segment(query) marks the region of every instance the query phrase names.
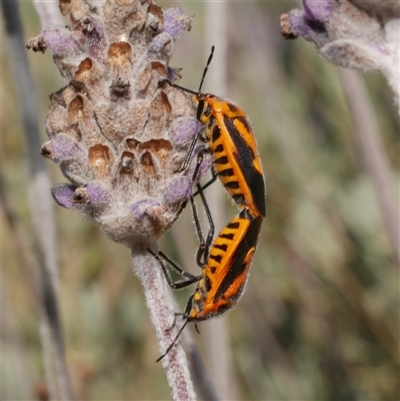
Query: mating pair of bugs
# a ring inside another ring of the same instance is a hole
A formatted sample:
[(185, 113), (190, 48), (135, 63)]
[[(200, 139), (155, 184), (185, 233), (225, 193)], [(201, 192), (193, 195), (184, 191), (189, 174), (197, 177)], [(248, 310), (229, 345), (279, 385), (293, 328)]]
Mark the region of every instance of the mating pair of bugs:
[[(192, 195), (191, 202), (193, 215), (200, 243), (195, 260), (202, 270), (201, 275), (195, 276), (183, 270), (163, 253), (156, 254), (148, 250), (158, 261), (171, 288), (179, 289), (197, 282), (197, 288), (190, 297), (184, 312), (175, 316), (182, 316), (185, 322), (170, 345), (162, 356), (158, 358), (157, 362), (167, 355), (179, 338), (180, 334), (189, 322), (194, 322), (197, 331), (196, 323), (221, 314), (233, 308), (237, 303), (243, 291), (265, 213), (265, 189), (264, 178), (256, 147), (255, 139), (248, 119), (244, 111), (236, 105), (213, 95), (201, 93), (202, 85), (209, 65), (212, 59), (214, 50), (213, 46), (202, 77), (199, 90), (196, 92), (167, 81), (169, 85), (192, 94), (197, 104), (197, 118), (206, 128), (205, 139), (208, 143), (208, 150), (213, 156), (213, 178), (202, 187), (197, 183), (197, 193), (201, 198), (210, 226), (206, 239), (204, 239), (194, 201)], [(240, 213), (225, 226), (214, 240), (214, 227), (211, 215), (202, 190), (217, 179), (218, 177), (230, 196), (241, 209)], [(180, 171), (185, 171), (189, 164), (196, 142), (200, 138), (200, 133), (194, 138)], [(166, 262), (181, 275), (182, 280), (174, 282), (166, 266)], [(193, 177), (194, 181), (202, 162), (203, 152), (197, 155), (197, 162)], [(171, 328), (177, 323), (175, 319)]]

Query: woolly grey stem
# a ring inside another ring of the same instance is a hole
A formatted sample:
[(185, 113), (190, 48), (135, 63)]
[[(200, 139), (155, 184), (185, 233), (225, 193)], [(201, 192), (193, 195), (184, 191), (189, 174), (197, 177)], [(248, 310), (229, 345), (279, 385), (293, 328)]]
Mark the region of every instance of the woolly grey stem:
[(57, 271), (55, 249), (55, 234), (53, 213), (49, 197), (50, 185), (43, 159), (39, 156), (40, 142), (37, 114), (38, 107), (24, 46), (22, 29), (17, 2), (2, 2), (3, 11), (6, 24), (8, 51), (11, 69), (14, 77), (27, 150), (28, 175), (28, 189), (32, 220), (36, 257), (39, 268), (39, 279), (41, 287), (41, 334), (45, 363), (47, 380), (52, 399), (69, 399), (69, 387), (64, 358), (60, 323), (58, 314), (56, 289), (57, 285)]
[(381, 69), (381, 71), (386, 77), (394, 93), (399, 113), (400, 115), (400, 2), (395, 0), (377, 0), (373, 1), (357, 0), (348, 0), (352, 3), (369, 14), (370, 16), (379, 18), (384, 28), (387, 42), (391, 43), (390, 50), (393, 54), (392, 59), (384, 64)]
[(398, 110), (400, 116), (400, 18), (396, 18), (398, 19), (393, 19), (386, 24), (385, 28), (388, 36), (390, 36), (391, 42), (398, 44), (392, 48), (395, 55), (392, 59), (396, 61), (392, 63), (387, 63), (386, 67), (382, 71), (386, 77), (395, 95), (395, 102), (397, 102)]
[[(150, 313), (150, 318), (154, 326), (160, 352), (164, 353), (167, 348), (173, 341), (177, 332), (177, 329), (169, 330), (174, 318), (174, 305), (164, 277), (159, 265), (155, 258), (148, 252), (149, 244), (132, 244), (131, 249), (134, 270), (141, 281), (144, 291), (147, 306)], [(185, 354), (179, 340), (176, 345), (170, 351), (161, 361), (162, 365), (166, 372), (168, 382), (171, 388), (173, 399), (177, 401), (184, 401), (195, 400), (195, 395), (189, 371)], [(153, 251), (157, 251), (157, 246), (155, 243), (150, 245)]]
[(339, 69), (340, 75), (349, 105), (353, 113), (358, 140), (365, 166), (372, 181), (387, 231), (398, 259), (400, 262), (400, 246), (399, 223), (398, 205), (396, 205), (395, 197), (393, 191), (394, 180), (380, 139), (379, 130), (374, 111), (368, 97), (368, 94), (363, 83), (357, 73), (351, 70)]

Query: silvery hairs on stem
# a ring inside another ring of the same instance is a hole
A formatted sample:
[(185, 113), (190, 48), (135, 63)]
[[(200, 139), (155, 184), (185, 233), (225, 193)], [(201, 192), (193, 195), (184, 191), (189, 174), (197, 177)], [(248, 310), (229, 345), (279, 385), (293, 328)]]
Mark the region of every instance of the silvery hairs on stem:
[[(163, 10), (150, 0), (115, 1), (107, 0), (102, 1), (82, 0), (70, 1), (60, 0), (60, 11), (70, 19), (66, 27), (54, 26), (43, 27), (40, 34), (28, 41), (27, 46), (35, 51), (51, 51), (56, 65), (69, 84), (50, 96), (50, 107), (44, 124), (49, 140), (42, 145), (42, 155), (58, 163), (69, 184), (61, 184), (52, 189), (52, 195), (59, 206), (77, 210), (99, 225), (112, 240), (126, 244), (154, 242), (172, 225), (182, 204), (192, 195), (192, 177), (198, 153), (204, 146), (197, 145), (190, 166), (185, 172), (177, 172), (185, 158), (191, 142), (200, 129), (191, 96), (162, 82), (177, 82), (180, 77), (179, 70), (168, 67), (176, 40), (183, 30), (190, 30), (192, 17), (187, 17), (177, 8)], [(201, 178), (212, 163), (207, 157), (201, 166), (197, 179)]]

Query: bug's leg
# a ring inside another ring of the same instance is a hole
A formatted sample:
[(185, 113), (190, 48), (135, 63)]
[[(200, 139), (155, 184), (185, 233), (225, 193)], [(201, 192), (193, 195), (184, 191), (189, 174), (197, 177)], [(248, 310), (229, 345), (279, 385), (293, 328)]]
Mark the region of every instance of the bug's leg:
[[(169, 286), (173, 289), (180, 289), (190, 285), (200, 280), (201, 276), (195, 276), (183, 270), (174, 262), (163, 253), (161, 251), (158, 255), (149, 249), (148, 248), (148, 252), (158, 261), (166, 279)], [(168, 262), (181, 276), (185, 278), (185, 280), (178, 281), (174, 281), (171, 276), (171, 275), (166, 266), (165, 261), (160, 258), (160, 256)]]
[[(203, 162), (203, 155), (204, 153), (209, 151), (208, 149), (204, 149), (198, 153), (197, 157), (197, 161), (193, 176), (192, 177), (192, 181), (194, 182), (197, 175), (202, 162)], [(182, 203), (182, 204), (178, 211), (175, 215), (172, 224), (175, 222), (180, 215), (187, 204), (187, 200)], [(183, 171), (187, 168), (187, 164), (185, 164), (187, 161), (187, 156), (181, 167), (177, 170), (178, 172)], [(217, 177), (215, 173), (213, 171), (213, 178), (206, 185), (206, 187), (210, 185), (213, 181), (215, 181)], [(188, 153), (189, 157), (193, 151), (192, 146)], [(194, 196), (198, 194), (199, 192), (198, 190)], [(195, 141), (191, 143), (195, 143)]]
[(183, 318), (187, 318), (185, 319), (190, 320), (190, 312), (192, 308), (193, 298), (194, 298), (194, 294), (192, 294), (189, 298), (186, 306), (185, 309), (184, 313), (182, 314)]
[(181, 206), (175, 215), (173, 219), (172, 224), (176, 221), (186, 206), (187, 204), (187, 200), (185, 200), (182, 204)]
[(175, 313), (174, 315), (174, 319), (172, 324), (166, 331), (168, 332), (172, 330), (176, 325), (177, 321), (177, 317), (179, 316), (183, 316), (185, 314), (181, 313)]
[(192, 321), (189, 316), (190, 311), (192, 307), (192, 302), (194, 295), (193, 293), (189, 298), (189, 299), (186, 306), (185, 311), (183, 314), (175, 314), (175, 318), (173, 324), (173, 326), (169, 329), (171, 330), (176, 324), (176, 317), (181, 315), (184, 318), (186, 318), (186, 320), (182, 327), (179, 330), (176, 336), (173, 341), (162, 356), (159, 357), (156, 362), (158, 362), (164, 358), (176, 343), (186, 325), (191, 321)]
[[(200, 245), (196, 256), (196, 260), (199, 265), (203, 267), (206, 263), (209, 255), (209, 250), (211, 246), (213, 241), (215, 228), (209, 207), (204, 195), (203, 191), (204, 187), (196, 183), (197, 191), (191, 198), (193, 214), (200, 242)], [(207, 236), (206, 240), (204, 240), (198, 217), (197, 212), (194, 207), (193, 197), (198, 194), (199, 194), (201, 198), (210, 227)], [(203, 149), (198, 153), (197, 158), (197, 162), (192, 179), (195, 180), (204, 157), (204, 153), (209, 152), (209, 149)], [(213, 168), (213, 178), (205, 185), (207, 186), (216, 180), (217, 176)]]
[(198, 265), (202, 268), (203, 268), (204, 264), (202, 260), (206, 247), (205, 241), (203, 235), (199, 219), (196, 205), (192, 196), (190, 199), (191, 200), (192, 212), (193, 217), (195, 224), (197, 233), (199, 240), (199, 244), (200, 242), (196, 255), (196, 261)]
[(181, 268), (171, 259), (165, 254), (161, 251), (160, 250), (159, 254), (162, 258), (168, 262), (171, 266), (175, 270), (183, 277), (189, 279), (193, 279), (197, 277), (198, 277), (186, 271)]
[[(218, 176), (213, 167), (212, 169), (212, 177), (208, 182), (201, 186), (201, 190), (203, 190), (203, 191), (207, 188), (213, 183), (217, 180)], [(198, 195), (199, 194), (199, 190), (193, 194), (194, 197)]]
[(183, 330), (186, 326), (188, 324), (189, 320), (186, 320), (182, 327), (179, 330), (176, 336), (173, 341), (168, 347), (165, 353), (159, 357), (156, 361), (156, 363), (162, 360), (169, 352), (176, 343), (180, 336)]
[(193, 139), (188, 152), (183, 163), (182, 164), (175, 172), (176, 173), (182, 172), (186, 170), (187, 169), (195, 147), (195, 145), (200, 135), (200, 132), (198, 132)]
[[(192, 207), (192, 212), (200, 244), (196, 256), (196, 261), (199, 266), (202, 267), (206, 264), (208, 258), (209, 250), (213, 240), (214, 234), (214, 225), (210, 211), (206, 200), (202, 191), (202, 188), (200, 184), (196, 184), (197, 190), (196, 194), (200, 194), (201, 199), (209, 222), (210, 227), (205, 241), (199, 219), (196, 206), (194, 200), (193, 196), (190, 198)], [(204, 153), (209, 152), (209, 149), (203, 149), (198, 153), (196, 167), (195, 167), (192, 180), (195, 181), (197, 175), (200, 167), (203, 160)]]
[[(194, 183), (196, 180), (196, 178), (201, 165), (204, 159), (204, 154), (206, 153), (210, 153), (210, 149), (208, 148), (204, 149), (202, 149), (198, 152), (197, 157), (196, 165), (193, 173), (192, 180)], [(196, 194), (198, 193), (197, 191)]]
[[(209, 207), (204, 195), (202, 188), (199, 183), (197, 186), (198, 192), (202, 201), (209, 225), (209, 230), (207, 234), (207, 237), (205, 241), (203, 253), (199, 256), (203, 256), (203, 264), (206, 264), (209, 256), (209, 252), (210, 248), (212, 245), (214, 237), (215, 228), (214, 224)], [(197, 262), (199, 263), (199, 259)], [(204, 238), (203, 241), (204, 243)]]

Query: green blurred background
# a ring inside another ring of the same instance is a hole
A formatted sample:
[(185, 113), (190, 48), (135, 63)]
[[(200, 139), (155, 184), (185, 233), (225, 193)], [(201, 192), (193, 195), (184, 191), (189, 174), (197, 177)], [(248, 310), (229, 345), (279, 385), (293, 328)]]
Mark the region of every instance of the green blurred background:
[[(337, 69), (319, 56), (313, 45), (300, 40), (287, 42), (280, 36), (279, 15), (297, 6), (296, 2), (241, 2), (229, 2), (227, 21), (228, 70), (226, 96), (245, 108), (253, 124), (267, 183), (267, 213), (246, 291), (237, 308), (225, 317), (231, 343), (233, 379), (237, 399), (243, 400), (390, 401), (400, 399), (399, 368), (399, 273), (397, 260), (384, 226), (371, 181), (362, 163), (352, 115), (347, 104)], [(153, 362), (160, 354), (145, 305), (140, 283), (132, 272), (129, 252), (121, 246), (110, 242), (103, 233), (76, 213), (55, 206), (60, 270), (59, 302), (66, 344), (66, 358), (75, 398), (82, 400), (156, 400), (171, 399), (163, 368)], [(2, 142), (1, 150), (3, 182), (7, 197), (23, 230), (19, 238), (14, 235), (2, 209), (2, 395), (4, 400), (45, 399), (44, 371), (39, 331), (39, 317), (28, 288), (31, 284), (21, 267), (29, 268), (33, 262), (27, 194), (25, 153), (40, 150), (25, 148), (6, 48), (1, 46)], [(157, 2), (163, 7), (180, 6), (187, 15), (195, 14), (192, 31), (179, 39), (171, 65), (184, 68), (182, 84), (196, 88), (206, 59), (204, 2)], [(364, 78), (378, 120), (381, 136), (392, 170), (397, 196), (399, 172), (399, 120), (391, 93), (382, 75), (370, 74)], [(172, 256), (190, 270), (195, 271), (196, 236), (188, 209), (160, 243), (160, 248)], [(64, 85), (50, 55), (34, 54), (28, 54), (40, 103), (40, 121), (44, 120), (49, 103), (48, 95)], [(26, 39), (38, 35), (40, 26), (33, 4), (20, 1)], [(56, 165), (48, 162), (52, 183), (66, 182)], [(202, 354), (211, 346), (210, 337), (194, 335)], [(225, 196), (226, 222), (237, 212)], [(182, 309), (190, 292), (180, 291), (177, 297)]]

